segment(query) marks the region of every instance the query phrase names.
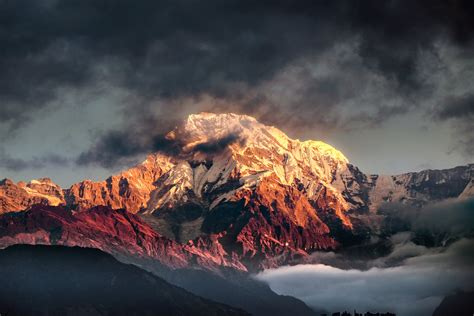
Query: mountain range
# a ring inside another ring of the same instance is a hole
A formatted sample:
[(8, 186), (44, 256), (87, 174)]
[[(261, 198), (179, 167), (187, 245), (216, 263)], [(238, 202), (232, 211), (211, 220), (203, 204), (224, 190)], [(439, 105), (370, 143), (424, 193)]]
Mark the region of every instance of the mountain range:
[[(265, 125), (247, 115), (200, 113), (189, 117), (158, 141), (157, 151), (149, 154), (143, 162), (102, 181), (84, 180), (64, 189), (48, 178), (16, 183), (8, 179), (0, 180), (0, 248), (19, 244), (31, 244), (75, 246), (101, 249), (126, 263), (133, 263), (199, 295), (261, 315), (271, 315), (278, 311), (300, 310), (300, 315), (313, 315), (301, 301), (278, 296), (247, 276), (248, 272), (311, 261), (311, 252), (337, 250), (362, 245), (375, 236), (384, 236), (388, 215), (382, 211), (386, 205), (401, 205), (416, 210), (436, 202), (470, 199), (474, 196), (474, 164), (443, 170), (427, 170), (396, 175), (369, 175), (357, 168), (337, 149), (321, 141), (302, 141), (290, 138), (277, 128)], [(210, 284), (227, 289), (228, 293), (239, 292), (235, 296), (223, 295)], [(261, 305), (265, 302), (281, 302), (276, 311), (271, 308), (272, 303)]]
[[(89, 214), (100, 217), (97, 211), (89, 211), (96, 206), (105, 206), (138, 215), (149, 226), (140, 226), (144, 234), (151, 234), (155, 238), (166, 238), (167, 243), (184, 251), (188, 248), (199, 254), (200, 249), (212, 253), (213, 263), (245, 270), (277, 266), (306, 256), (313, 251), (335, 249), (348, 243), (360, 242), (371, 233), (380, 231), (383, 218), (377, 211), (387, 202), (399, 202), (416, 208), (435, 201), (467, 198), (474, 195), (474, 164), (445, 170), (430, 170), (391, 176), (366, 174), (350, 163), (342, 153), (328, 144), (318, 141), (301, 141), (290, 138), (276, 128), (262, 124), (248, 115), (203, 113), (190, 116), (180, 125), (166, 135), (164, 149), (149, 155), (144, 162), (99, 182), (85, 180), (65, 189), (46, 178), (16, 183), (7, 179), (0, 181), (0, 213), (22, 212), (37, 204), (55, 206), (72, 212), (70, 217), (82, 223), (90, 223)], [(172, 266), (181, 267), (180, 260), (169, 259)], [(163, 258), (158, 252), (149, 256)], [(34, 206), (30, 213), (39, 212)]]

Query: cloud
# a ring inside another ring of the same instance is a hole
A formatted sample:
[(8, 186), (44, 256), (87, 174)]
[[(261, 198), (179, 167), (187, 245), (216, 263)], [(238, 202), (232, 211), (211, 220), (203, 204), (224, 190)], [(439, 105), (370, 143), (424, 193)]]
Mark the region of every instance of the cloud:
[(57, 166), (66, 166), (71, 162), (68, 158), (58, 155), (52, 154), (50, 155), (36, 156), (30, 159), (15, 158), (0, 150), (0, 168), (15, 171), (21, 171), (27, 169), (34, 169), (43, 168), (50, 165)]
[[(77, 165), (99, 165), (106, 168), (112, 168), (129, 165), (138, 161), (143, 153), (160, 152), (174, 157), (187, 158), (191, 159), (193, 154), (212, 154), (221, 152), (227, 147), (235, 143), (242, 143), (246, 140), (243, 139), (238, 131), (228, 133), (220, 137), (210, 137), (204, 141), (197, 144), (190, 148), (187, 147), (190, 142), (190, 135), (176, 126), (181, 126), (181, 122), (176, 120), (170, 119), (166, 121), (162, 121), (158, 118), (154, 117), (150, 114), (147, 118), (143, 117), (142, 123), (135, 125), (138, 127), (131, 129), (106, 131), (100, 135), (92, 147), (80, 154), (76, 160)], [(173, 124), (175, 127), (171, 130)]]
[(468, 158), (474, 156), (474, 137), (471, 132), (474, 128), (474, 94), (472, 91), (459, 96), (451, 95), (445, 98), (441, 104), (435, 109), (434, 114), (435, 118), (440, 121), (444, 121), (445, 120), (450, 121), (454, 124), (456, 132), (460, 140), (457, 142), (456, 147), (460, 148)]
[[(65, 86), (79, 87), (84, 84), (106, 78), (145, 97), (176, 98), (182, 96), (195, 96), (206, 93), (216, 97), (235, 97), (239, 87), (252, 87), (272, 78), (275, 74), (294, 62), (306, 58), (317, 58), (337, 44), (356, 39), (361, 43), (356, 49), (362, 63), (402, 87), (413, 89), (419, 86), (417, 75), (417, 59), (421, 50), (433, 50), (432, 42), (442, 33), (455, 44), (463, 46), (472, 39), (467, 32), (462, 38), (456, 35), (470, 30), (472, 22), (443, 2), (419, 2), (408, 5), (397, 1), (385, 4), (367, 2), (355, 4), (350, 2), (318, 3), (303, 1), (296, 4), (284, 3), (262, 4), (249, 1), (237, 1), (196, 3), (192, 1), (143, 1), (130, 7), (127, 1), (78, 1), (37, 3), (29, 1), (1, 1), (3, 31), (0, 39), (4, 45), (2, 64), (2, 99), (33, 108), (27, 101), (36, 99), (42, 103), (46, 99), (54, 97), (55, 88)], [(16, 117), (13, 107), (9, 107), (10, 119)], [(469, 4), (458, 2), (459, 11)]]
[(272, 289), (281, 294), (291, 295), (301, 299), (311, 306), (332, 311), (355, 310), (362, 311), (392, 311), (402, 316), (413, 315), (431, 315), (444, 296), (458, 290), (469, 290), (473, 288), (474, 274), (472, 267), (474, 263), (474, 241), (470, 239), (462, 239), (445, 249), (436, 249), (423, 251), (414, 257), (407, 259), (400, 266), (379, 268), (375, 267), (365, 270), (350, 269), (346, 270), (322, 264), (304, 265), (267, 270), (257, 275), (258, 279), (268, 282)]
[(210, 140), (203, 143), (199, 143), (192, 149), (199, 152), (211, 154), (215, 153), (220, 152), (229, 146), (233, 144), (238, 142), (242, 144), (246, 139), (241, 138), (240, 134), (235, 133), (231, 133), (220, 138), (211, 138)]
[(443, 232), (449, 232), (452, 234), (460, 234), (469, 235), (474, 233), (474, 216), (473, 212), (474, 208), (474, 198), (457, 201), (446, 201), (430, 206), (424, 208), (418, 213), (411, 218), (413, 224), (414, 230), (423, 230)]
[[(368, 1), (359, 2), (345, 1), (318, 2), (302, 0), (297, 2), (209, 1), (202, 3), (187, 0), (161, 1), (141, 1), (132, 5), (127, 1), (90, 0), (56, 1), (0, 1), (0, 44), (3, 49), (0, 56), (0, 124), (8, 127), (5, 137), (45, 112), (68, 90), (85, 90), (107, 84), (103, 89), (120, 89), (130, 95), (123, 111), (124, 123), (121, 129), (131, 132), (141, 126), (143, 117), (151, 111), (160, 118), (155, 122), (179, 119), (190, 113), (204, 111), (243, 113), (253, 115), (265, 123), (295, 130), (314, 127), (325, 129), (374, 127), (391, 118), (417, 110), (428, 111), (433, 100), (446, 96), (436, 94), (446, 88), (445, 77), (450, 73), (458, 81), (471, 82), (474, 76), (468, 71), (447, 69), (459, 56), (442, 56), (441, 51), (445, 46), (465, 54), (473, 48), (472, 4), (468, 1), (447, 2), (443, 1), (390, 2)], [(102, 135), (94, 135), (98, 144), (110, 141), (112, 136), (107, 132)], [(465, 57), (460, 65), (467, 65), (469, 59)], [(124, 152), (138, 150), (133, 147)]]
[(435, 245), (440, 245), (454, 238), (474, 236), (474, 198), (468, 198), (464, 199), (450, 199), (440, 202), (431, 203), (426, 205), (420, 209), (413, 208), (403, 204), (393, 203), (386, 204), (382, 207), (381, 211), (386, 217), (384, 230), (388, 232), (399, 232), (401, 227), (404, 230), (409, 230), (427, 240), (434, 239)]
[(444, 119), (452, 119), (468, 117), (472, 118), (474, 114), (474, 93), (472, 94), (468, 94), (458, 97), (451, 96), (446, 98), (442, 107), (438, 109), (438, 110), (435, 114), (437, 118)]

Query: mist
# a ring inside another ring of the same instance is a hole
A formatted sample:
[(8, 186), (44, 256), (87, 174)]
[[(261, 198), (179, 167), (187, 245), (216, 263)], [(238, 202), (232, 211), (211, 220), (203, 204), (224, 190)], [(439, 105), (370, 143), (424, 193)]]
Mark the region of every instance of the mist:
[[(340, 266), (344, 258), (332, 253), (323, 254), (319, 258), (327, 263), (309, 264), (283, 267), (264, 271), (258, 274), (256, 278), (268, 283), (272, 289), (279, 294), (290, 295), (297, 297), (315, 309), (324, 309), (330, 312), (356, 310), (360, 312), (393, 312), (401, 316), (416, 316), (431, 315), (444, 297), (457, 291), (465, 291), (474, 289), (474, 239), (461, 239), (446, 248), (429, 248), (413, 244), (409, 239), (396, 246), (390, 255), (366, 263), (371, 268), (365, 269), (349, 269), (328, 265), (328, 258), (336, 265)], [(403, 259), (397, 265), (389, 266), (390, 262), (395, 263), (394, 258)], [(395, 238), (402, 239), (400, 235)]]

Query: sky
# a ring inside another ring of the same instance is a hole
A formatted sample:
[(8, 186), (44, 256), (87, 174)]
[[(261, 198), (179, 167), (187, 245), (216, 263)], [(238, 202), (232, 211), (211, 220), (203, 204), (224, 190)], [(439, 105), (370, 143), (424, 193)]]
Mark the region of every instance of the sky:
[(138, 161), (152, 148), (136, 145), (135, 136), (157, 139), (187, 115), (203, 111), (223, 113), (230, 112), (252, 115), (263, 123), (276, 126), (293, 138), (323, 140), (341, 150), (351, 162), (367, 173), (394, 174), (431, 168), (447, 168), (474, 162), (474, 5), (472, 1), (226, 1), (218, 0), (200, 1), (48, 0), (42, 1), (0, 0), (0, 178), (8, 177), (16, 181), (47, 176), (64, 187), (83, 179), (101, 179)]

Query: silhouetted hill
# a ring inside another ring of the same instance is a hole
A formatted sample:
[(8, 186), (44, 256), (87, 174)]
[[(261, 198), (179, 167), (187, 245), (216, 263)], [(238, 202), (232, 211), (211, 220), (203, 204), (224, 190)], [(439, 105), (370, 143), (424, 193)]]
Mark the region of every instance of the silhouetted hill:
[(161, 275), (170, 282), (184, 288), (197, 295), (206, 298), (235, 307), (244, 309), (254, 315), (265, 316), (283, 315), (314, 316), (318, 315), (323, 310), (317, 311), (313, 310), (300, 300), (290, 296), (283, 295), (279, 295), (272, 291), (268, 285), (253, 278), (247, 274), (228, 269), (224, 277), (204, 271), (200, 270), (181, 269), (172, 271)]
[(100, 250), (75, 247), (16, 245), (0, 251), (0, 314), (5, 315), (198, 315), (248, 315), (246, 312), (196, 296), (161, 279), (135, 266), (123, 264)]
[(461, 292), (445, 297), (438, 307), (434, 310), (433, 316), (454, 316), (452, 315), (461, 316), (470, 316), (474, 315), (474, 292)]

